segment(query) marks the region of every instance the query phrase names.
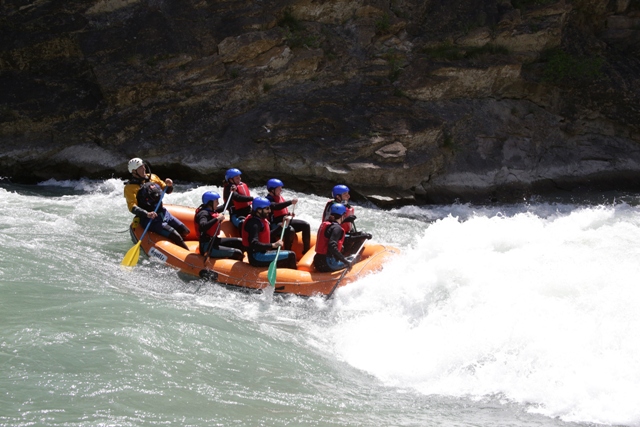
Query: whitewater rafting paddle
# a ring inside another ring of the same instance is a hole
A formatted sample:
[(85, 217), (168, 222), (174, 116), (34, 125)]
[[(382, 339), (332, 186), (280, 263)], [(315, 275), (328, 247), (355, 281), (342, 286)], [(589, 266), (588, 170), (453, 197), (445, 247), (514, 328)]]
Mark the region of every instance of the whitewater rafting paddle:
[[(222, 213), (222, 218), (219, 219), (217, 225), (216, 230), (211, 239), (207, 251), (202, 255), (205, 256), (204, 265), (204, 269), (200, 271), (199, 275), (202, 279), (213, 281), (217, 281), (218, 277), (218, 273), (212, 270), (207, 269), (206, 266), (207, 263), (210, 258), (210, 254), (212, 250), (223, 220), (224, 220), (224, 213), (227, 209), (230, 202), (233, 196), (233, 193), (231, 193), (228, 198), (221, 213)], [(196, 289), (194, 293), (197, 293), (201, 287), (203, 283), (200, 283)]]
[(229, 197), (225, 204), (224, 209), (223, 207), (222, 214), (223, 218), (219, 220), (217, 226), (216, 231), (213, 236), (207, 251), (205, 255), (206, 255), (205, 261), (204, 264), (206, 265), (210, 257), (210, 253), (216, 237), (217, 236), (221, 226), (222, 222), (224, 219), (225, 211), (226, 211), (234, 193), (230, 193)]
[(345, 269), (340, 277), (330, 292), (327, 296), (326, 299), (330, 299), (344, 277), (347, 273), (357, 261), (360, 254), (363, 248), (364, 248), (365, 240), (363, 240), (362, 244), (355, 254), (349, 266)]
[[(138, 262), (140, 250), (140, 246), (143, 238), (147, 232), (151, 224), (152, 220), (149, 220), (145, 229), (138, 241), (126, 254), (121, 263), (122, 266), (131, 268), (135, 266)], [(157, 212), (161, 204), (168, 187), (165, 187), (160, 196), (160, 198), (153, 212)]]
[[(276, 256), (269, 266), (268, 271), (267, 277), (270, 285), (275, 286), (277, 271), (277, 263), (281, 247), (282, 246), (278, 246), (278, 248), (276, 252)], [(282, 226), (282, 230), (280, 240), (282, 240), (284, 235), (285, 230), (288, 225), (288, 221), (284, 220)]]

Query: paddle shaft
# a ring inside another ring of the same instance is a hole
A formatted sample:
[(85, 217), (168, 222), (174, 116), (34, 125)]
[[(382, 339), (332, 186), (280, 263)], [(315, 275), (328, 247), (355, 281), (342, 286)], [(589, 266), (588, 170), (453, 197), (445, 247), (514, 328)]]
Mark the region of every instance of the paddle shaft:
[[(269, 282), (271, 286), (275, 286), (276, 277), (277, 271), (277, 263), (281, 247), (282, 246), (278, 246), (276, 253), (275, 259), (271, 263), (268, 270), (268, 274), (267, 274)], [(283, 239), (285, 230), (288, 225), (288, 222), (285, 227), (285, 221), (283, 220), (281, 233), (280, 238), (280, 242)]]
[[(136, 265), (138, 261), (140, 248), (143, 237), (145, 236), (151, 224), (152, 220), (150, 220), (144, 230), (142, 234), (135, 245), (126, 253), (121, 263), (123, 266), (132, 267)], [(167, 187), (165, 187), (154, 210), (155, 213), (159, 208), (160, 204), (161, 204), (166, 191)]]
[[(222, 222), (224, 218), (219, 220), (217, 226), (216, 231), (213, 236), (206, 254), (205, 263), (206, 264), (210, 257), (210, 254), (214, 240), (218, 233), (220, 229)], [(230, 195), (227, 201), (226, 202), (222, 212), (223, 217), (224, 217), (224, 213), (227, 209), (230, 202), (232, 198), (232, 193), (230, 193)]]
[[(156, 213), (160, 206), (162, 202), (164, 196), (167, 190), (168, 186), (166, 186), (163, 190), (159, 200), (153, 212)], [(153, 221), (153, 219), (151, 219), (147, 224), (139, 240), (141, 242), (143, 238), (147, 232), (150, 226)]]
[(350, 265), (346, 268), (334, 286), (331, 290), (329, 294), (328, 293), (326, 299), (330, 299), (335, 291), (338, 287), (340, 283), (348, 272), (357, 261), (358, 257), (360, 253), (364, 247), (366, 239), (365, 241), (364, 239), (360, 247), (354, 255), (353, 259)]

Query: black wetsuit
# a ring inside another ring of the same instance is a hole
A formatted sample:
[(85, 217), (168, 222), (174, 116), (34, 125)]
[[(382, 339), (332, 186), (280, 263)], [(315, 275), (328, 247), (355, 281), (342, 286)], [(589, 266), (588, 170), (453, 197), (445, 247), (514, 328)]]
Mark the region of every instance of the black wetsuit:
[[(219, 223), (224, 217), (214, 217), (211, 211), (201, 205), (195, 217), (195, 221), (198, 227), (200, 233), (199, 240), (199, 244), (200, 254), (214, 258), (230, 258), (239, 260), (243, 259), (243, 247), (241, 238), (222, 238), (218, 237), (212, 238), (207, 232), (213, 227), (214, 229), (219, 226)], [(224, 207), (218, 207), (217, 212), (222, 212)]]

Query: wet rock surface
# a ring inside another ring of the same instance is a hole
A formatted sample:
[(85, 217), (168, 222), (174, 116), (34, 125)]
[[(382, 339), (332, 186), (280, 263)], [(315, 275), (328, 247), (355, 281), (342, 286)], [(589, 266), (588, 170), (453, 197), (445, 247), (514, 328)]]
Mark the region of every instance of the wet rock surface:
[(148, 0), (50, 1), (28, 2), (7, 1), (0, 3), (0, 175), (20, 183), (56, 179), (127, 177), (127, 159), (138, 156), (150, 161), (156, 173), (179, 180), (219, 184), (227, 168), (240, 167), (248, 183), (261, 186), (270, 177), (280, 177), (291, 188), (325, 195), (335, 183), (347, 183), (357, 194), (385, 207), (405, 203), (443, 203), (453, 201), (512, 201), (531, 194), (582, 189), (640, 189), (640, 4), (636, 1), (420, 1), (233, 1)]

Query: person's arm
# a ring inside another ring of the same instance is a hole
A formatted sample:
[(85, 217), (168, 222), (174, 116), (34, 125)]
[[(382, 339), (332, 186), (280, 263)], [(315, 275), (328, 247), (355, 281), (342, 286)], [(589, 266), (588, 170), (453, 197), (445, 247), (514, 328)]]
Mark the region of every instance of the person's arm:
[(160, 185), (160, 187), (164, 190), (166, 186), (166, 194), (170, 194), (174, 191), (173, 182), (170, 178), (166, 178), (164, 181), (154, 174), (151, 174), (150, 179), (151, 182), (154, 182)]
[(196, 219), (198, 223), (201, 234), (209, 230), (218, 220), (218, 218), (214, 217), (213, 217), (209, 219), (207, 217), (207, 211), (203, 210), (199, 212)]
[(242, 195), (237, 192), (233, 192), (232, 195), (233, 200), (239, 202), (246, 202), (253, 201), (253, 197), (252, 196), (248, 196)]
[[(270, 205), (271, 207), (271, 211), (274, 212), (283, 209), (288, 206), (292, 204), (289, 200), (284, 202), (278, 203), (273, 203), (273, 201)], [(276, 216), (272, 216), (271, 221), (269, 221), (273, 224), (281, 224), (283, 221), (287, 216), (291, 216), (291, 214), (286, 214), (284, 215)]]
[(127, 184), (124, 188), (124, 196), (126, 200), (128, 209), (132, 213), (136, 214), (133, 209), (136, 206), (137, 202), (136, 196), (138, 191), (140, 187), (139, 185), (131, 184)]
[(344, 256), (338, 249), (338, 242), (342, 237), (344, 232), (342, 228), (337, 224), (333, 224), (325, 230), (325, 235), (329, 238), (328, 249), (328, 254), (334, 258), (346, 263), (350, 262)]
[(285, 202), (275, 203), (271, 202), (271, 207), (272, 211), (279, 210), (283, 209), (291, 205), (293, 203), (290, 201), (283, 201)]
[(136, 205), (134, 205), (131, 210), (132, 213), (136, 216), (141, 218), (148, 217), (149, 212), (144, 209), (143, 209)]
[(354, 215), (351, 215), (347, 217), (343, 220), (343, 223), (352, 223), (358, 218)]

